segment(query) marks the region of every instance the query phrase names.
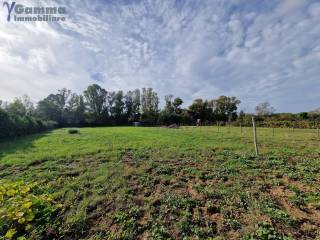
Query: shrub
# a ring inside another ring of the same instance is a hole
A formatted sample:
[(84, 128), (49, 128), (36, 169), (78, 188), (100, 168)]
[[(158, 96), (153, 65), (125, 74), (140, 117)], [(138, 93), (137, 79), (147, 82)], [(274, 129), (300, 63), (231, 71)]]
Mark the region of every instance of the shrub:
[(36, 133), (44, 131), (56, 127), (56, 123), (51, 121), (47, 121), (36, 117), (15, 115), (11, 114), (0, 108), (0, 139), (10, 138), (27, 134)]
[(79, 130), (77, 129), (68, 129), (68, 133), (71, 134), (78, 134), (79, 132)]

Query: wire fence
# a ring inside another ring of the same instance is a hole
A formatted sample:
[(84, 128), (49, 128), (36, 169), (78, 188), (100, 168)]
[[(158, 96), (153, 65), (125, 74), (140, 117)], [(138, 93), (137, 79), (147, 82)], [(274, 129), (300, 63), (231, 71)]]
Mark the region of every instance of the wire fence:
[(305, 149), (311, 148), (320, 154), (320, 136), (319, 129), (314, 129), (282, 128), (278, 128), (256, 127), (256, 140), (257, 150), (255, 150), (255, 141), (253, 127), (244, 127), (228, 125), (218, 125), (214, 126), (202, 126), (184, 127), (186, 131), (196, 132), (200, 131), (204, 135), (213, 137), (214, 135), (223, 141), (238, 142), (238, 144), (244, 144), (248, 146), (253, 152), (256, 151), (256, 154), (259, 154), (259, 149), (263, 153), (277, 149), (285, 148), (292, 149), (296, 148), (302, 151), (299, 152), (303, 153)]

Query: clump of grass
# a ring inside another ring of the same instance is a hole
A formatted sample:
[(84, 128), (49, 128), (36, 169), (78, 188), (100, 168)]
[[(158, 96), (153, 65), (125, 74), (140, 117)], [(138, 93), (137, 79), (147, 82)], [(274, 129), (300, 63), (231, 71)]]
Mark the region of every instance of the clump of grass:
[(78, 134), (81, 132), (77, 129), (68, 129), (68, 133), (71, 134)]

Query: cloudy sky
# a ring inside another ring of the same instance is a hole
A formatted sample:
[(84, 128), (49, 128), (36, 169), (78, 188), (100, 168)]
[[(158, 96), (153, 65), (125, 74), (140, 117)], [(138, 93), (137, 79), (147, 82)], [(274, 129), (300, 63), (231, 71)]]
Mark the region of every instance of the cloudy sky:
[(320, 0), (167, 0), (123, 1), (119, 0), (89, 1), (68, 0), (62, 1), (32, 1), (16, 0), (16, 2), (28, 6), (37, 6), (41, 4), (51, 6), (63, 5), (67, 8), (67, 20), (62, 23), (37, 23), (6, 22), (7, 10), (2, 7), (3, 0), (1, 0), (0, 11), (0, 99), (9, 100), (27, 93), (35, 102), (65, 86), (80, 94), (89, 84), (97, 83), (109, 90), (128, 90), (144, 87), (152, 87), (157, 91), (162, 99), (167, 93), (182, 97), (186, 104), (199, 97), (211, 99), (221, 95), (238, 96), (242, 101), (241, 108), (250, 112), (258, 102), (269, 101), (278, 111), (295, 112), (314, 109), (320, 106)]

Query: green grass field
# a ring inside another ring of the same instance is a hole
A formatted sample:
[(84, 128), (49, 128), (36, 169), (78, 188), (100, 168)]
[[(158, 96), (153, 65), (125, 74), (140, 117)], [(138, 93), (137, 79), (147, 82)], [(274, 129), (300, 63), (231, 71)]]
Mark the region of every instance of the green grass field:
[(108, 128), (81, 128), (79, 134), (68, 134), (67, 129), (60, 129), (47, 133), (27, 136), (0, 143), (0, 235), (0, 239), (12, 238), (29, 239), (316, 239), (320, 239), (320, 143), (316, 130), (278, 129), (258, 129), (258, 139), (261, 155), (256, 158), (254, 151), (251, 128), (240, 128), (216, 127), (183, 127), (179, 129), (154, 128), (110, 127)]

